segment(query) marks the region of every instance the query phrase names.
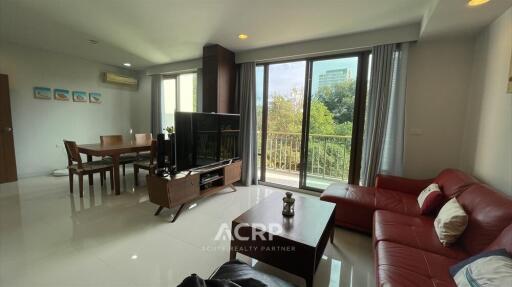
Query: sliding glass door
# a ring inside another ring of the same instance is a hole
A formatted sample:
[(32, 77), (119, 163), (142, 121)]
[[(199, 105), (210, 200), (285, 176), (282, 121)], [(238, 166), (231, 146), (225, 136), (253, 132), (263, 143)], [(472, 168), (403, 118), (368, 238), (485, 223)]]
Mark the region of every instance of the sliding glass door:
[(302, 136), (303, 114), (305, 87), (306, 60), (291, 62), (271, 64), (265, 66), (263, 71), (259, 70), (260, 75), (264, 75), (265, 88), (263, 92), (261, 104), (263, 109), (261, 113), (262, 123), (262, 132), (261, 141), (264, 155), (261, 161), (264, 165), (260, 178), (267, 182), (299, 188), (300, 184), (301, 140)]
[(324, 59), (311, 61), (309, 104), (309, 108), (307, 129), (306, 160), (304, 186), (316, 189), (324, 189), (332, 182), (348, 182), (349, 175), (354, 115), (354, 107), (356, 95), (356, 87), (359, 57), (354, 57)]
[(356, 182), (358, 175), (355, 171), (360, 152), (359, 146), (362, 141), (362, 132), (360, 128), (364, 120), (364, 106), (365, 90), (361, 88), (366, 82), (364, 66), (368, 56), (365, 52), (355, 55), (266, 64), (257, 66), (256, 75), (257, 112), (258, 126), (259, 179), (264, 182), (297, 188), (316, 190), (322, 190), (332, 182)]

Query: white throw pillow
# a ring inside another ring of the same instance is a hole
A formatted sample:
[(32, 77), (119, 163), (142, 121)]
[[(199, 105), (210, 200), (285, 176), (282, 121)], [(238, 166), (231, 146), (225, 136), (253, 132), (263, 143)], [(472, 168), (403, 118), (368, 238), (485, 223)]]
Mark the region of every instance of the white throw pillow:
[(435, 230), (439, 239), (441, 243), (445, 246), (449, 245), (453, 243), (458, 239), (465, 229), (468, 223), (468, 217), (464, 210), (457, 201), (456, 198), (453, 198), (445, 204), (441, 209), (439, 213), (434, 222)]
[(440, 192), (440, 189), (437, 183), (432, 183), (421, 192), (418, 197), (417, 200), (420, 207), (420, 208), (422, 207), (425, 200), (428, 196), (429, 194), (433, 192), (438, 191)]
[(450, 268), (450, 273), (452, 276), (458, 287), (489, 286), (512, 286), (512, 258), (505, 249), (483, 252), (458, 263)]

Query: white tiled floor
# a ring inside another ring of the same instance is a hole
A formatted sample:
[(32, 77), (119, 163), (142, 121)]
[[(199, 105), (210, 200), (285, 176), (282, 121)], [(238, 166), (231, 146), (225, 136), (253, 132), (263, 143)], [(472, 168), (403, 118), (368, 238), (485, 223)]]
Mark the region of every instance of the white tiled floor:
[[(191, 273), (207, 278), (217, 267), (229, 259), (229, 241), (215, 240), (220, 227), (226, 224), (270, 194), (281, 190), (262, 186), (238, 187), (238, 192), (232, 192), (228, 189), (216, 195), (198, 201), (182, 213), (175, 223), (167, 222), (173, 211), (165, 210), (157, 217), (153, 216), (156, 206), (149, 202), (144, 180), (139, 188), (133, 188), (132, 173), (128, 173), (122, 182), (124, 191), (120, 196), (113, 196), (109, 188), (101, 187), (96, 176), (94, 187), (86, 188), (84, 198), (80, 199), (77, 192), (73, 195), (69, 195), (67, 178), (41, 177), (26, 178), (14, 183), (0, 184), (0, 286), (127, 286), (175, 286)], [(315, 286), (375, 286), (371, 237), (337, 228), (334, 245), (328, 244), (315, 278)], [(257, 268), (279, 276), (304, 287), (303, 280), (272, 267), (239, 255), (238, 258), (252, 264)]]

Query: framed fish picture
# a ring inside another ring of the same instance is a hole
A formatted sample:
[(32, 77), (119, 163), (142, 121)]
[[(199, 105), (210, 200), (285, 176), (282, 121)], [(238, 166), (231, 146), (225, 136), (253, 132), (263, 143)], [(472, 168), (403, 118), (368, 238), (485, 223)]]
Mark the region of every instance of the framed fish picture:
[(70, 97), (69, 90), (61, 89), (54, 89), (54, 99), (60, 101), (69, 101), (70, 99)]
[(87, 97), (87, 93), (82, 91), (73, 91), (72, 93), (73, 101), (76, 102), (86, 102), (88, 101)]
[(51, 98), (51, 89), (46, 87), (34, 87), (33, 91), (34, 93), (34, 98), (39, 99), (43, 99), (50, 100)]
[(90, 92), (92, 93), (89, 93), (89, 102), (92, 103), (98, 104), (102, 103), (101, 93), (94, 92)]

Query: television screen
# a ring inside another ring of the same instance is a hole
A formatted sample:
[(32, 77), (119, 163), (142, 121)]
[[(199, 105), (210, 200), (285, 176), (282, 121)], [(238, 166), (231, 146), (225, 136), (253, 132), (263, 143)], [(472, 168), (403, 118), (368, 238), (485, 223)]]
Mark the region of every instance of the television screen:
[(176, 147), (176, 160), (178, 172), (189, 169), (239, 157), (239, 127), (240, 115), (231, 114), (197, 113), (181, 112), (176, 112), (175, 117)]

